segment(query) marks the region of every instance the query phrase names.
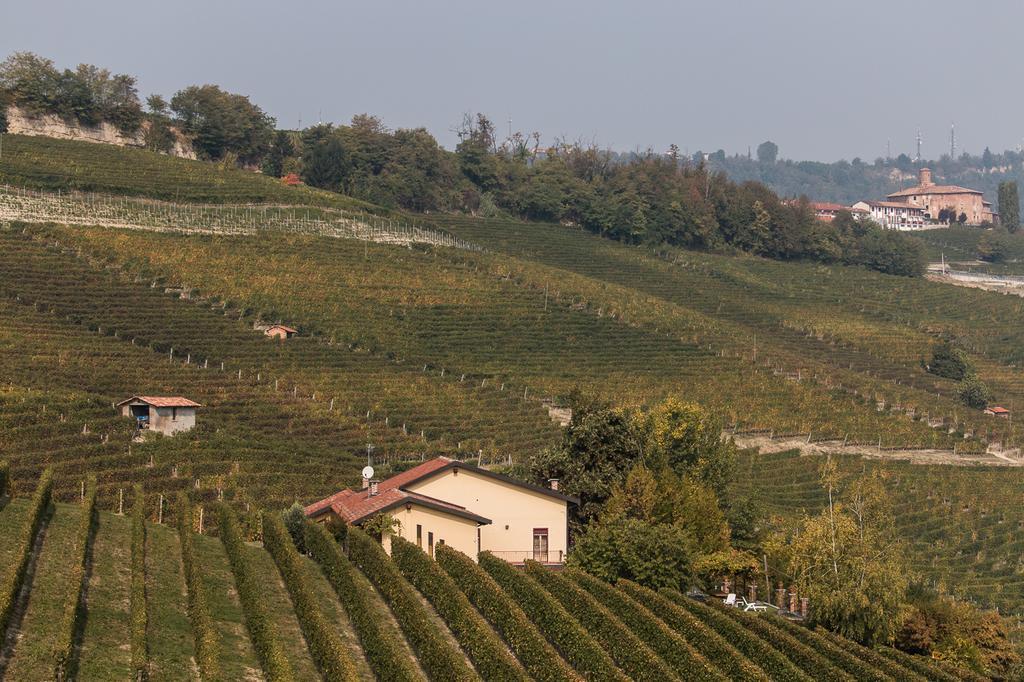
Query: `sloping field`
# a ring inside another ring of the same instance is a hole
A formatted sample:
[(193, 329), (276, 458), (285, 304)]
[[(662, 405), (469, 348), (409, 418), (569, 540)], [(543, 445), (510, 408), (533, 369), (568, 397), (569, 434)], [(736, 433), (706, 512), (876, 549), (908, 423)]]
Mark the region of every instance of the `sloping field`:
[[(935, 587), (988, 608), (998, 607), (1003, 614), (1024, 613), (1024, 512), (1016, 502), (1024, 491), (1024, 472), (1016, 468), (994, 467), (930, 466), (838, 456), (835, 460), (845, 474), (855, 475), (867, 469), (880, 469), (891, 492), (898, 529), (911, 550), (909, 555), (914, 570)], [(735, 483), (738, 490), (754, 496), (769, 513), (791, 518), (819, 512), (828, 502), (820, 481), (821, 456), (802, 456), (797, 452), (790, 451), (763, 455), (744, 453)]]
[[(348, 532), (352, 558), (323, 528), (307, 524), (305, 542), (313, 551), (315, 563), (299, 557), (282, 525), (275, 521), (280, 545), (270, 554), (258, 545), (190, 533), (188, 539), (204, 572), (200, 588), (213, 615), (205, 641), (215, 653), (212, 664), (228, 680), (333, 679), (447, 680), (500, 679), (572, 680), (593, 679), (794, 679), (950, 679), (921, 659), (912, 666), (769, 616), (759, 618), (696, 602), (670, 590), (659, 594), (631, 584), (612, 586), (575, 571), (556, 573), (534, 564), (524, 572), (485, 554), (480, 565), (448, 548), (440, 548), (437, 563), (407, 542), (394, 563), (377, 543), (354, 528)], [(122, 680), (135, 660), (155, 679), (191, 680), (214, 671), (197, 663), (191, 642), (201, 635), (204, 620), (184, 616), (187, 588), (176, 568), (182, 560), (175, 530), (146, 521), (145, 561), (127, 561), (129, 537), (140, 520), (99, 511), (87, 547), (84, 572), (70, 571), (88, 510), (80, 504), (40, 505), (43, 521), (28, 550), (33, 568), (24, 578), (29, 588), (17, 603), (19, 615), (6, 629), (0, 680), (51, 679), (54, 651), (68, 645), (72, 669), (91, 681)], [(139, 612), (148, 624), (141, 639), (128, 638), (128, 593), (134, 578), (146, 586)], [(76, 579), (85, 587), (71, 632), (60, 628), (61, 618), (47, 611), (64, 611), (67, 593), (77, 591)], [(0, 523), (8, 522), (10, 510), (26, 506), (19, 501), (0, 512)]]

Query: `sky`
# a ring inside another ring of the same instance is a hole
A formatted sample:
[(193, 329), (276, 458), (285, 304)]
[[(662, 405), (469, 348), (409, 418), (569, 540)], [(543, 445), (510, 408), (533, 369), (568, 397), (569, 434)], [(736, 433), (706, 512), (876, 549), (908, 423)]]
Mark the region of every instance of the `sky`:
[(243, 1), (55, 0), (16, 3), (6, 0), (0, 14), (0, 56), (24, 49), (51, 58), (61, 69), (85, 62), (137, 76), (141, 95), (170, 94), (187, 85), (210, 83), (247, 95), (287, 129), (322, 121), (344, 123), (363, 111), (378, 116), (391, 128), (425, 127), (450, 149), (464, 112), (483, 112), (500, 130), (539, 131), (545, 144), (561, 138), (591, 142), (620, 151), (683, 149), (745, 154), (764, 140), (774, 140), (784, 158), (826, 161), (884, 156), (887, 148), (913, 156), (919, 128), (926, 159), (949, 152), (951, 123), (956, 125), (957, 153), (1017, 148), (1024, 140), (1022, 66), (1019, 50), (1024, 4), (1018, 1), (906, 0), (644, 1), (521, 0), (499, 3), (486, 0)]

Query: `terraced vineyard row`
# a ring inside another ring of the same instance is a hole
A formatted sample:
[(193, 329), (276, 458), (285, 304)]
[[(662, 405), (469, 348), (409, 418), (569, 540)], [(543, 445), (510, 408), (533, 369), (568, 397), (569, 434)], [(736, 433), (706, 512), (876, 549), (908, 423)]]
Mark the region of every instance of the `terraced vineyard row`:
[[(672, 301), (545, 264), (537, 266), (509, 256), (436, 249), (404, 251), (338, 240), (299, 236), (271, 240), (246, 237), (195, 237), (98, 229), (51, 228), (43, 234), (140, 279), (183, 286), (274, 318), (286, 311), (288, 321), (314, 333), (457, 374), (460, 380), (511, 390), (521, 396), (559, 396), (577, 386), (608, 395), (621, 402), (652, 402), (671, 394), (699, 400), (746, 428), (773, 428), (780, 433), (813, 433), (816, 439), (833, 438), (875, 444), (881, 436), (886, 446), (957, 447), (963, 452), (986, 448), (980, 437), (966, 441), (956, 433), (966, 429), (984, 437), (994, 424), (956, 409), (951, 398), (869, 377), (858, 367), (838, 375), (857, 388), (840, 389), (827, 374), (813, 375), (822, 363), (780, 359), (800, 355), (766, 331), (717, 320), (714, 311), (696, 311), (675, 294)], [(907, 417), (908, 403), (893, 399), (888, 387), (913, 394), (921, 400)], [(749, 355), (734, 348), (753, 337), (768, 339)], [(634, 253), (622, 246), (608, 245), (615, 252)], [(879, 400), (895, 414), (877, 410)], [(671, 267), (649, 258), (657, 267)]]
[[(447, 547), (439, 547), (437, 564), (415, 546), (399, 541), (393, 562), (377, 542), (351, 527), (340, 545), (323, 527), (307, 522), (303, 540), (313, 557), (301, 555), (278, 518), (268, 516), (262, 521), (268, 550), (246, 541), (229, 507), (216, 503), (206, 508), (221, 514), (221, 538), (197, 533), (195, 513), (179, 510), (180, 532), (135, 513), (127, 517), (92, 509), (90, 494), (81, 502), (51, 504), (46, 476), (31, 500), (0, 498), (0, 529), (26, 541), (0, 545), (0, 579), (14, 597), (0, 624), (5, 644), (0, 657), (0, 679), (48, 679), (58, 671), (99, 682), (134, 678), (140, 673), (153, 680), (235, 679), (313, 680), (637, 679), (956, 680), (923, 660), (876, 651), (767, 616), (760, 618), (693, 601), (671, 590), (659, 593), (625, 582), (617, 588), (572, 570), (560, 574), (533, 564), (524, 572), (484, 553), (479, 564)], [(81, 592), (81, 608), (66, 596)]]
[[(72, 256), (10, 231), (0, 232), (0, 290), (6, 299), (0, 305), (7, 323), (0, 335), (5, 350), (0, 365), (3, 380), (0, 452), (10, 453), (16, 487), (27, 485), (45, 464), (55, 464), (61, 493), (70, 494), (86, 470), (100, 474), (102, 504), (109, 508), (118, 489), (135, 480), (146, 480), (148, 489), (170, 492), (195, 483), (212, 495), (226, 489), (231, 496), (287, 502), (329, 492), (351, 479), (370, 442), (379, 460), (447, 451), (485, 452), (490, 457), (538, 449), (553, 441), (556, 430), (541, 406), (502, 390), (499, 382), (461, 381), (454, 374), (399, 361), (323, 339), (297, 338), (283, 344), (267, 339), (234, 311), (187, 303), (151, 287), (125, 281)], [(130, 424), (115, 413), (111, 404), (133, 394), (184, 394), (203, 404), (198, 431), (175, 438), (131, 444)]]
[[(1024, 615), (1024, 513), (1016, 502), (1024, 491), (1024, 473), (1015, 468), (993, 467), (925, 466), (904, 463), (841, 456), (835, 459), (845, 474), (857, 474), (865, 470), (880, 469), (891, 492), (898, 528), (909, 546), (913, 569), (930, 584), (986, 608), (998, 608), (1004, 614)], [(736, 479), (737, 490), (752, 495), (771, 513), (790, 518), (816, 513), (826, 506), (826, 495), (820, 484), (819, 473), (822, 457), (789, 452), (766, 454), (744, 453)]]

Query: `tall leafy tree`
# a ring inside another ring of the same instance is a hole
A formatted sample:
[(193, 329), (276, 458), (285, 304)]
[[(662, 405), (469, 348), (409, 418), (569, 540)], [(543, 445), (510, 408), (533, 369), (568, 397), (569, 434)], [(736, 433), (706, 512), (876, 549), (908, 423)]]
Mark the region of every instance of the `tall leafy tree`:
[(219, 160), (229, 153), (237, 156), (242, 164), (253, 164), (258, 162), (269, 147), (274, 129), (274, 120), (244, 96), (227, 92), (214, 85), (198, 86), (190, 86), (176, 93), (171, 99), (170, 107), (185, 132), (193, 136), (193, 143), (198, 153), (206, 159)]
[(1015, 233), (1020, 227), (1020, 203), (1018, 193), (1018, 186), (1016, 181), (1007, 181), (999, 183), (998, 190), (998, 206), (1000, 223), (1009, 233)]
[(778, 152), (778, 147), (773, 141), (766, 141), (759, 144), (756, 151), (758, 160), (763, 163), (776, 163)]

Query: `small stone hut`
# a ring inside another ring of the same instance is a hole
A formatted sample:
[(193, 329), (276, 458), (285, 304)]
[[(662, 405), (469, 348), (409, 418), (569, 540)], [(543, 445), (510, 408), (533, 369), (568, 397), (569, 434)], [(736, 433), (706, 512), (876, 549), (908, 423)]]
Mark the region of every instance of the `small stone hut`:
[(163, 397), (151, 396), (134, 396), (117, 404), (123, 416), (135, 418), (139, 431), (153, 431), (169, 436), (179, 432), (191, 430), (196, 425), (196, 409), (202, 406), (196, 402), (180, 396)]

